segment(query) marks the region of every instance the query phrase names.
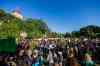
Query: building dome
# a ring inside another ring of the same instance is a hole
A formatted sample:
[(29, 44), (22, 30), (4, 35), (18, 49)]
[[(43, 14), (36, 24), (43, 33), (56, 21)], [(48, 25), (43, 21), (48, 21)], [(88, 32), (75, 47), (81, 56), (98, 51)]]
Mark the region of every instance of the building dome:
[(23, 17), (19, 8), (15, 8), (17, 9), (13, 10), (11, 14), (17, 18), (22, 19), (23, 19)]

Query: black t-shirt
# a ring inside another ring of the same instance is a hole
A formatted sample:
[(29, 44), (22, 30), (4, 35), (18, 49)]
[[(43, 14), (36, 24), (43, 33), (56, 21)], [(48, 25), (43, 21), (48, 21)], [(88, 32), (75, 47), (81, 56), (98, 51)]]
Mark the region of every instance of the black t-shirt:
[(59, 46), (57, 46), (56, 48), (56, 52), (57, 51), (63, 52), (63, 48)]
[(65, 49), (63, 49), (63, 58), (66, 59), (67, 57), (67, 50)]

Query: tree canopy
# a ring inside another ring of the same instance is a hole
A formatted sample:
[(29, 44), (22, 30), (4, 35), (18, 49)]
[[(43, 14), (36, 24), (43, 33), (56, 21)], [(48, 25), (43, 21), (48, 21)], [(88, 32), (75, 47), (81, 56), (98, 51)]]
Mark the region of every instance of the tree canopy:
[(28, 18), (25, 20), (21, 20), (13, 16), (9, 13), (7, 13), (1, 9), (0, 10), (0, 38), (15, 37), (19, 37), (20, 36), (20, 32), (23, 31), (27, 33), (28, 35), (28, 37), (40, 37), (44, 34), (49, 31), (49, 29), (47, 25), (43, 20), (37, 19)]
[(79, 31), (73, 31), (70, 33), (67, 32), (65, 35), (65, 37), (70, 37), (68, 36), (73, 37), (81, 37), (81, 36), (93, 38), (98, 37), (100, 37), (100, 27), (95, 25), (88, 25), (86, 26), (85, 26), (79, 29)]
[(69, 37), (78, 37), (82, 36), (87, 37), (96, 37), (100, 36), (100, 27), (95, 25), (88, 25), (79, 29), (79, 31), (72, 31), (71, 33), (67, 32), (65, 34), (63, 33), (51, 32), (47, 25), (42, 19), (38, 19), (26, 18), (26, 20), (22, 20), (15, 17), (9, 13), (6, 13), (4, 10), (0, 9), (0, 38), (15, 37), (20, 37), (20, 32), (24, 31), (25, 32), (27, 33), (29, 38), (34, 38), (32, 37), (37, 38), (44, 36), (45, 34), (49, 37), (54, 37), (52, 38), (59, 37), (66, 37), (64, 38)]
[(90, 25), (80, 28), (80, 34), (86, 37), (96, 37), (96, 34), (99, 33), (100, 33), (100, 27), (95, 25)]

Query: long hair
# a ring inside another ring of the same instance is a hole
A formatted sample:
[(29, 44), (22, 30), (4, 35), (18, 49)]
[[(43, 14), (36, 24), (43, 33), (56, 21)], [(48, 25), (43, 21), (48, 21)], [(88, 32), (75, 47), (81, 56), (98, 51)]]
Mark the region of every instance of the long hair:
[(74, 49), (73, 48), (69, 48), (68, 51), (68, 57), (74, 56)]
[(68, 63), (68, 66), (80, 66), (76, 60), (75, 53), (73, 48), (69, 48), (68, 53), (68, 61), (67, 59)]

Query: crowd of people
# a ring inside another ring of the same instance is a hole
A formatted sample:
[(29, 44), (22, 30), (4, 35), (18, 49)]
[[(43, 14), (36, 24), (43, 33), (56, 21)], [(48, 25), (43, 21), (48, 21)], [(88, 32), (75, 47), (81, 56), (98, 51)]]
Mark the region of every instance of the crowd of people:
[(17, 45), (16, 52), (15, 54), (11, 54), (0, 56), (0, 66), (95, 66), (96, 62), (96, 42), (91, 40), (79, 41), (66, 41), (64, 45), (60, 40), (56, 41), (50, 40), (52, 41), (46, 40), (47, 41), (43, 40), (39, 41), (35, 48), (30, 48), (30, 46), (27, 41), (28, 40), (24, 40), (22, 41)]

